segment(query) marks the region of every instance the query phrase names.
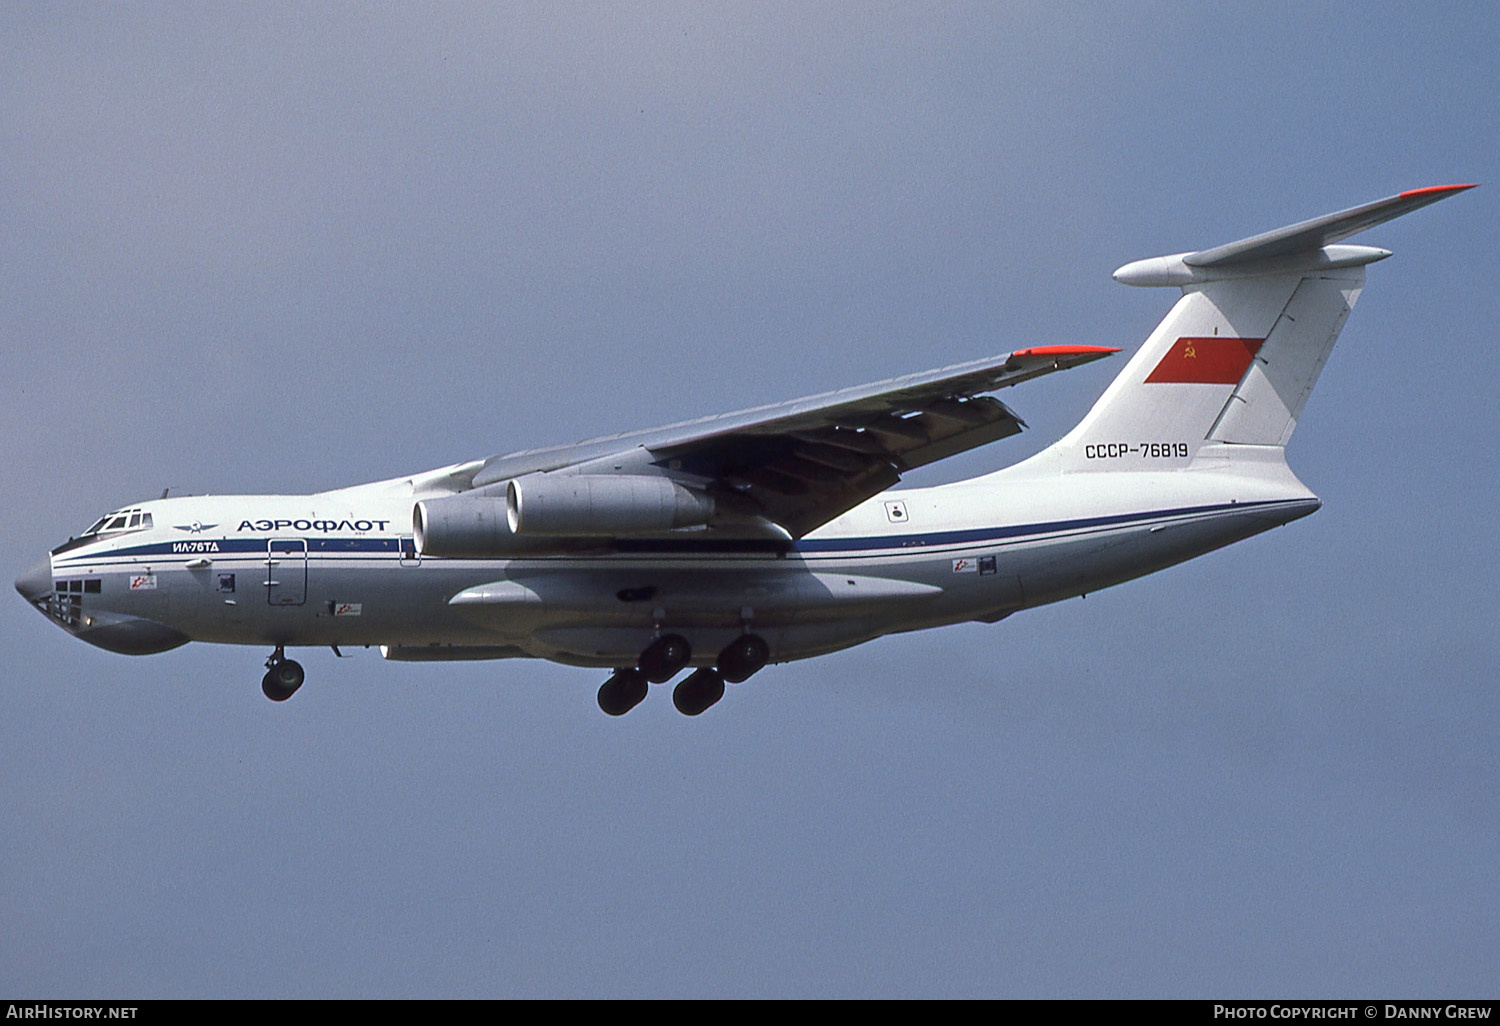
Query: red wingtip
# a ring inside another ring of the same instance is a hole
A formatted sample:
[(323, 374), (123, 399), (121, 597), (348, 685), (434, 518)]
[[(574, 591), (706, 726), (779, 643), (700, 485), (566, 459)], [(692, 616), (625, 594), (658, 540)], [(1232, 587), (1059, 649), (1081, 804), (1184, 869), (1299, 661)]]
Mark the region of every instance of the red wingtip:
[(1118, 347), (1111, 347), (1076, 345), (1058, 345), (1050, 346), (1034, 347), (1012, 353), (1013, 357), (1025, 358), (1030, 357), (1057, 357), (1112, 354), (1121, 351)]
[(1433, 186), (1404, 191), (1399, 194), (1400, 198), (1410, 198), (1418, 196), (1462, 191), (1476, 187), (1478, 183), (1458, 184)]

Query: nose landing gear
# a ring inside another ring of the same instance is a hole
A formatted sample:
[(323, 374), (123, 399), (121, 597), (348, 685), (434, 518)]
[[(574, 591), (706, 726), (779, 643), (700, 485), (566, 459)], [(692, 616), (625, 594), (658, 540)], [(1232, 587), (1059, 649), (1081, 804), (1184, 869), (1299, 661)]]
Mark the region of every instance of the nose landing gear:
[(290, 698), (303, 684), (305, 676), (303, 669), (300, 664), (285, 657), (283, 646), (278, 645), (273, 653), (266, 661), (267, 672), (263, 678), (262, 689), (267, 698), (275, 702), (283, 702)]

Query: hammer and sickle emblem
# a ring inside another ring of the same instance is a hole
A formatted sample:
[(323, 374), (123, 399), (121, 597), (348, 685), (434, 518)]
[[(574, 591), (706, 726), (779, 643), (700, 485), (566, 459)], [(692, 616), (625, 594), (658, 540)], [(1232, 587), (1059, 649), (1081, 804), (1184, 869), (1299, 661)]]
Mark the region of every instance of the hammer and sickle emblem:
[(1194, 346), (1189, 345), (1184, 348), (1184, 358), (1196, 358), (1196, 351)]

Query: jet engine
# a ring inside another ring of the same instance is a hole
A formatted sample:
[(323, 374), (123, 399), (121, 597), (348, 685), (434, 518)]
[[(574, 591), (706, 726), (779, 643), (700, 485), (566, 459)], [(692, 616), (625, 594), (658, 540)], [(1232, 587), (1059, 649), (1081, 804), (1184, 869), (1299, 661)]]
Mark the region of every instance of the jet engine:
[(556, 551), (557, 546), (539, 547), (534, 539), (517, 539), (508, 527), (505, 500), (498, 496), (460, 495), (416, 502), (413, 512), (413, 534), (417, 551), (423, 556), (482, 558), (536, 555)]
[(474, 558), (515, 557), (569, 552), (597, 547), (606, 538), (657, 533), (706, 524), (715, 512), (714, 500), (667, 479), (641, 475), (557, 475), (532, 474), (508, 482), (504, 499), (494, 494), (470, 494), (418, 501), (413, 509), (413, 532), (417, 551), (425, 556)]
[(716, 509), (712, 499), (663, 477), (636, 475), (556, 475), (534, 474), (509, 481), (506, 498), (507, 522), (511, 532), (518, 536), (607, 537), (655, 533), (707, 524)]

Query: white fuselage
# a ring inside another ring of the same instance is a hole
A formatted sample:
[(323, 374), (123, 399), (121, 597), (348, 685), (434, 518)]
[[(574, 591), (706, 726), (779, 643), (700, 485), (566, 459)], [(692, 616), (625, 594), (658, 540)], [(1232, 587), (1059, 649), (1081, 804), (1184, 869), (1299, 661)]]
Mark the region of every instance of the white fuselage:
[(767, 639), (773, 663), (815, 656), (891, 633), (972, 620), (995, 621), (1017, 611), (1133, 579), (1315, 511), (1319, 501), (1292, 475), (1277, 451), (1261, 465), (1237, 462), (1232, 473), (1201, 457), (1174, 469), (1127, 473), (1068, 473), (1042, 455), (997, 473), (945, 486), (887, 491), (796, 542), (695, 543), (693, 539), (619, 541), (590, 552), (522, 559), (422, 558), (412, 544), (412, 510), (423, 479), (403, 479), (305, 496), (215, 496), (171, 498), (139, 504), (153, 526), (62, 545), (50, 558), (54, 594), (44, 607), (67, 630), (107, 649), (135, 653), (165, 650), (190, 640), (267, 646), (384, 646), (388, 657), (402, 659), (537, 657), (582, 666), (629, 666), (657, 633), (670, 630), (686, 637), (700, 666), (747, 628)]

